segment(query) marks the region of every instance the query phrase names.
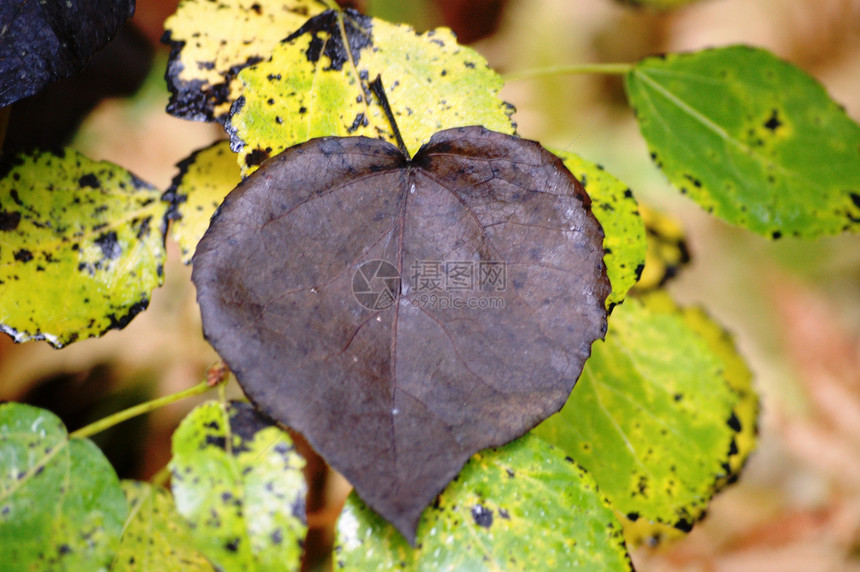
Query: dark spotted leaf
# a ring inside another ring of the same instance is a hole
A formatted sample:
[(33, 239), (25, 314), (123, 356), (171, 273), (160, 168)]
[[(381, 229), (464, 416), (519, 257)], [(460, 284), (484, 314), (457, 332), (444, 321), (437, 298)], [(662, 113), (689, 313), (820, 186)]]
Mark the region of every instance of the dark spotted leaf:
[(474, 126), (438, 132), (411, 160), (388, 142), (360, 137), (318, 139), (291, 148), (270, 161), (228, 196), (198, 247), (192, 266), (206, 335), (257, 406), (277, 420), (302, 432), (327, 461), (349, 479), (363, 499), (412, 540), (420, 513), (478, 449), (502, 445), (524, 433), (564, 404), (596, 339), (605, 332), (605, 300), (610, 290), (602, 258), (603, 234), (581, 186), (557, 158), (535, 143)]
[(310, 17), (326, 9), (326, 2), (319, 0), (182, 0), (175, 14), (166, 20), (164, 41), (172, 46), (166, 77), (171, 96), (167, 111), (177, 117), (203, 121), (224, 120), (232, 104), (243, 91), (237, 77), (238, 72), (249, 65), (268, 59), (274, 47), (298, 28)]
[(165, 197), (173, 204), (170, 216), (173, 221), (170, 227), (170, 237), (179, 244), (183, 262), (189, 264), (196, 246), (208, 227), (210, 219), (225, 197), (241, 180), (239, 167), (227, 141), (221, 141), (206, 148), (197, 151), (178, 164), (179, 171)]
[(418, 528), (415, 548), (410, 547), (394, 529), (370, 509), (354, 494), (349, 497), (337, 524), (338, 547), (335, 553), (336, 570), (401, 570), (405, 571), (470, 570), (530, 571), (543, 569), (606, 572), (628, 571), (632, 569), (623, 539), (621, 526), (589, 474), (558, 450), (534, 437), (526, 436), (500, 449), (483, 451), (473, 456), (460, 473), (422, 515)]
[(348, 10), (326, 12), (309, 21), (273, 50), (271, 59), (244, 70), (239, 75), (243, 85), (242, 95), (231, 112), (228, 128), (244, 172), (248, 173), (267, 157), (315, 137), (359, 135), (396, 141), (381, 106), (375, 105), (366, 83), (381, 74), (392, 109), (408, 150), (413, 153), (436, 132), (453, 127), (480, 125), (497, 132), (513, 133), (512, 108), (497, 97), (504, 82), (475, 50), (459, 45), (450, 30), (440, 29), (418, 34), (409, 26), (392, 24)]
[(36, 93), (49, 83), (69, 76), (83, 68), (89, 61), (95, 52), (102, 48), (117, 32), (125, 21), (133, 15), (135, 0), (70, 0), (58, 1), (4, 0), (0, 5), (0, 87), (0, 108)]
[(588, 161), (571, 152), (552, 150), (563, 160), (565, 165), (580, 181), (592, 201), (592, 211), (604, 230), (605, 236), (603, 244), (608, 277), (612, 286), (612, 291), (607, 299), (607, 307), (611, 308), (622, 301), (639, 278), (645, 261), (648, 244), (646, 240), (646, 228), (639, 213), (639, 206), (630, 188), (598, 165)]
[(129, 505), (129, 516), (125, 524), (120, 544), (111, 567), (111, 572), (214, 572), (212, 565), (194, 548), (190, 532), (186, 524), (177, 512), (173, 499), (168, 491), (160, 487), (137, 481), (122, 481), (122, 487)]
[[(736, 373), (738, 357), (733, 347), (712, 334), (720, 327), (702, 323), (706, 318), (701, 314), (687, 315), (662, 293), (640, 299), (629, 298), (614, 310), (605, 342), (597, 343), (574, 393), (564, 409), (534, 430), (537, 435), (562, 448), (587, 469), (619, 514), (627, 516), (625, 531), (631, 544), (684, 534), (702, 517), (710, 499), (738, 467), (730, 465), (738, 454), (738, 440), (745, 433), (738, 413), (749, 419), (743, 393), (750, 393), (749, 377)], [(747, 443), (744, 459), (752, 447)]]
[(732, 223), (773, 238), (785, 235), (812, 237), (860, 230), (860, 127), (831, 99), (819, 83), (799, 69), (764, 50), (740, 46), (643, 59), (626, 75), (626, 91), (654, 160), (674, 184), (710, 212)]
[(5, 175), (0, 179), (0, 329), (18, 341), (47, 340), (56, 347), (125, 327), (135, 315), (147, 307), (152, 290), (161, 284), (163, 263), (165, 258), (164, 235), (168, 204), (160, 200), (160, 192), (119, 166), (93, 161), (74, 151), (68, 150), (62, 155), (43, 153), (13, 158), (0, 172)]
[(127, 510), (127, 505), (114, 470), (96, 445), (87, 439), (70, 439), (60, 419), (48, 411), (17, 403), (0, 404), (0, 561), (4, 572), (23, 572), (35, 570), (86, 571), (107, 571), (118, 545)]
[(306, 485), (302, 473), (304, 461), (296, 452), (287, 433), (260, 415), (247, 403), (206, 402), (191, 412), (182, 422), (173, 437), (173, 458), (170, 465), (172, 476), (171, 485), (178, 511), (193, 524), (191, 534), (197, 547), (219, 570), (249, 572), (275, 570), (298, 570), (302, 543), (306, 533), (305, 514)]
[(644, 267), (639, 278), (634, 287), (636, 291), (641, 292), (651, 291), (664, 285), (675, 277), (691, 260), (690, 252), (687, 244), (686, 235), (678, 220), (669, 215), (643, 205), (640, 211), (641, 216), (646, 232), (647, 250)]

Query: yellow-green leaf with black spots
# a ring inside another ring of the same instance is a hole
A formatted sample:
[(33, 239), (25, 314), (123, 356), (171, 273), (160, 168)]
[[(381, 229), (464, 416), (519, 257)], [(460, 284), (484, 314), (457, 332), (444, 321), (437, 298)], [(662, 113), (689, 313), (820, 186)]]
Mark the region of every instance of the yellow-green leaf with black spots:
[(627, 539), (635, 545), (645, 539), (642, 532), (658, 530), (661, 537), (684, 534), (701, 518), (719, 483), (730, 473), (729, 460), (739, 429), (735, 411), (742, 399), (726, 378), (723, 354), (714, 350), (710, 342), (687, 324), (684, 314), (676, 305), (652, 299), (629, 298), (614, 310), (605, 341), (595, 343), (591, 357), (565, 408), (532, 431), (559, 446), (588, 470), (620, 516), (628, 518), (635, 526), (629, 527)]
[(18, 403), (0, 403), (0, 567), (5, 572), (29, 572), (34, 570), (106, 572), (119, 543), (122, 529), (128, 511), (119, 480), (110, 464), (95, 444), (87, 439), (70, 438), (60, 419), (48, 411)]
[(129, 515), (124, 528), (119, 548), (114, 557), (110, 572), (214, 572), (213, 566), (194, 548), (188, 528), (178, 513), (170, 493), (163, 488), (139, 481), (123, 481), (122, 485), (129, 507)]
[(348, 10), (326, 12), (310, 20), (274, 50), (270, 60), (245, 69), (238, 75), (244, 85), (243, 95), (233, 108), (228, 124), (233, 147), (238, 153), (245, 175), (267, 157), (315, 137), (362, 135), (397, 143), (382, 108), (370, 92), (367, 84), (380, 74), (393, 112), (407, 148), (412, 154), (436, 132), (453, 127), (480, 125), (497, 132), (513, 133), (512, 108), (496, 97), (503, 81), (474, 50), (457, 44), (452, 31), (443, 28), (418, 34), (409, 26), (392, 24)]
[(301, 26), (308, 18), (325, 10), (326, 2), (319, 0), (183, 0), (173, 15), (166, 20), (164, 41), (172, 47), (166, 78), (172, 96), (166, 111), (180, 118), (203, 121), (224, 120), (232, 104), (241, 93), (241, 85), (235, 77), (242, 68), (267, 59), (275, 45)]
[(58, 348), (79, 339), (99, 336), (112, 329), (122, 329), (138, 313), (147, 307), (152, 290), (161, 284), (165, 256), (164, 235), (168, 204), (160, 200), (161, 192), (122, 168), (107, 162), (94, 161), (73, 150), (66, 150), (63, 154), (39, 153), (11, 158), (0, 173), (0, 330), (12, 336), (16, 342), (45, 339)]
[(606, 301), (606, 305), (610, 309), (623, 300), (630, 289), (638, 280), (645, 262), (647, 246), (645, 231), (638, 204), (630, 188), (598, 165), (588, 161), (571, 152), (553, 150), (553, 153), (562, 159), (565, 165), (584, 186), (592, 202), (591, 209), (603, 228), (605, 235), (603, 243), (605, 253), (604, 258), (612, 290)]
[(528, 435), (501, 448), (485, 450), (473, 456), (459, 474), (424, 512), (418, 527), (415, 548), (411, 547), (395, 529), (365, 505), (356, 494), (351, 494), (337, 524), (338, 546), (335, 552), (335, 567), (339, 570), (401, 570), (414, 571), (459, 570), (566, 570), (612, 572), (632, 570), (619, 523), (589, 474), (559, 450), (532, 436)]
[[(719, 356), (723, 365), (723, 375), (739, 399), (733, 411), (734, 419), (730, 418), (729, 424), (737, 431), (728, 451), (728, 473), (716, 481), (716, 488), (721, 489), (735, 481), (739, 476), (745, 464), (756, 445), (758, 431), (759, 397), (753, 386), (752, 373), (742, 356), (738, 353), (733, 336), (712, 319), (704, 310), (695, 307), (683, 308), (683, 316), (686, 324), (706, 341), (714, 353)], [(649, 296), (650, 300), (661, 296), (667, 304), (672, 304), (666, 291), (659, 291)]]
[(644, 223), (646, 234), (647, 249), (644, 266), (639, 279), (634, 288), (638, 292), (650, 291), (663, 286), (690, 262), (690, 254), (686, 240), (686, 235), (679, 221), (673, 217), (642, 204), (640, 211), (641, 218)]
[(257, 413), (250, 404), (241, 402), (224, 403), (211, 401), (198, 406), (183, 420), (173, 436), (173, 458), (171, 462), (171, 486), (178, 512), (192, 523), (191, 533), (196, 547), (220, 570), (249, 572), (273, 570), (299, 570), (302, 545), (306, 533), (305, 508), (306, 486), (302, 471), (305, 462), (297, 453), (287, 433)]
[(209, 225), (210, 219), (226, 196), (241, 180), (239, 167), (227, 141), (222, 141), (197, 151), (177, 165), (180, 171), (174, 179), (165, 197), (173, 204), (169, 217), (173, 220), (170, 227), (170, 235), (180, 246), (182, 260), (186, 264), (190, 263), (196, 247)]
[(664, 172), (672, 183), (717, 217), (774, 239), (787, 234), (808, 238), (860, 230), (860, 127), (831, 99), (819, 83), (799, 69), (764, 50), (742, 45), (648, 58), (638, 62), (625, 77), (626, 91), (654, 161)]

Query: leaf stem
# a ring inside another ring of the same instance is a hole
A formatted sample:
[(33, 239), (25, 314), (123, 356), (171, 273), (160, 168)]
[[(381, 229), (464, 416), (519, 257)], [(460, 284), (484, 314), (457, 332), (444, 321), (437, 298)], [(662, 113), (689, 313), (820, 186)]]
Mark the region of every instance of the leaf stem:
[(71, 433), (70, 438), (86, 438), (134, 417), (150, 412), (180, 400), (204, 393), (213, 388), (208, 382), (204, 381), (192, 387), (182, 391), (145, 402), (103, 418)]
[(153, 486), (163, 487), (170, 478), (171, 477), (171, 473), (169, 465), (165, 465), (154, 475), (151, 477), (150, 482)]
[(594, 63), (592, 64), (575, 64), (552, 66), (540, 68), (536, 68), (505, 74), (502, 76), (505, 82), (515, 81), (525, 79), (530, 79), (536, 77), (587, 74), (598, 74), (621, 75), (625, 74), (632, 70), (635, 64), (629, 63)]

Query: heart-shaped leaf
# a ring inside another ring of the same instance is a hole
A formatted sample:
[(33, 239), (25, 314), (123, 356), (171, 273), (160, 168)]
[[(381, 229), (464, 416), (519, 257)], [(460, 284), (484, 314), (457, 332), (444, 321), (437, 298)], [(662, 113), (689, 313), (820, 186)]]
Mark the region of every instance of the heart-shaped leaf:
[(302, 432), (329, 463), (348, 478), (365, 501), (412, 541), (421, 511), (478, 449), (506, 444), (564, 405), (594, 342), (606, 329), (605, 301), (610, 289), (602, 258), (603, 231), (589, 209), (590, 199), (559, 159), (535, 143), (473, 126), (438, 132), (411, 160), (388, 142), (360, 137), (317, 139), (289, 149), (268, 162), (228, 196), (199, 245), (192, 264), (207, 337), (235, 373), (248, 396), (270, 416)]

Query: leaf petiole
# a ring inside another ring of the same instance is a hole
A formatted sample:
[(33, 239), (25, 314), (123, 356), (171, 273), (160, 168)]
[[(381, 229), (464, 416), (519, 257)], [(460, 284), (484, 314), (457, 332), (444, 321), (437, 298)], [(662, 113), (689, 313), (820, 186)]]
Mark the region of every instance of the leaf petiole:
[(594, 63), (592, 64), (574, 64), (553, 66), (523, 70), (502, 75), (504, 81), (507, 82), (539, 77), (586, 74), (597, 74), (620, 75), (626, 74), (633, 69), (635, 64), (629, 63)]
[(204, 393), (213, 387), (208, 381), (204, 381), (190, 388), (145, 402), (105, 417), (71, 433), (69, 438), (86, 438), (105, 430), (131, 418), (150, 412), (180, 400)]

